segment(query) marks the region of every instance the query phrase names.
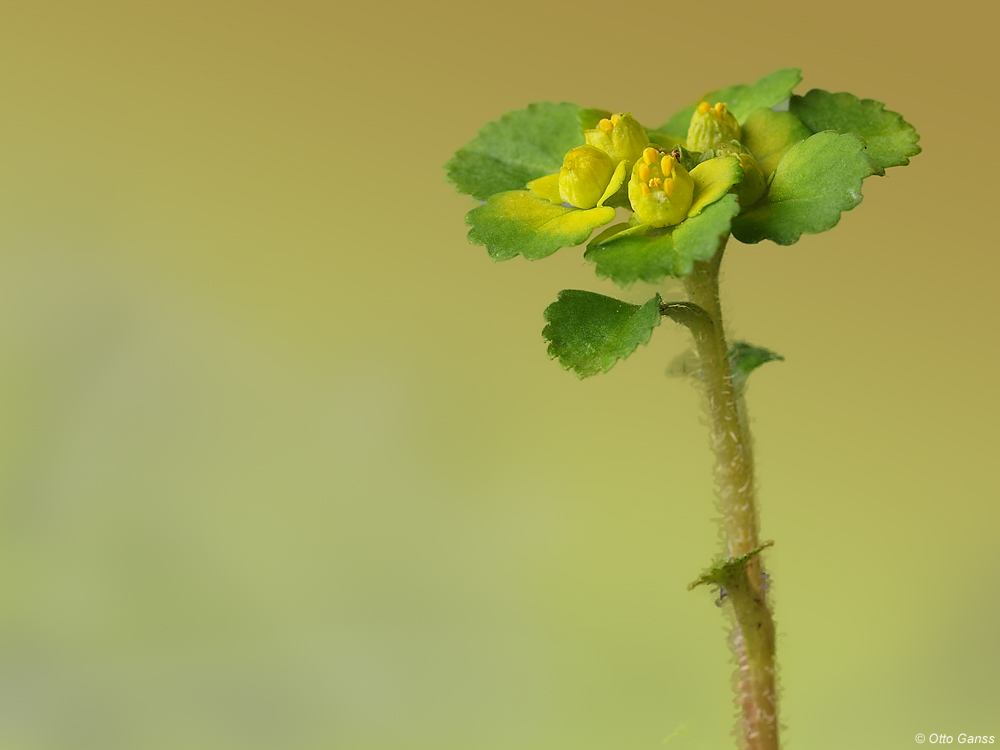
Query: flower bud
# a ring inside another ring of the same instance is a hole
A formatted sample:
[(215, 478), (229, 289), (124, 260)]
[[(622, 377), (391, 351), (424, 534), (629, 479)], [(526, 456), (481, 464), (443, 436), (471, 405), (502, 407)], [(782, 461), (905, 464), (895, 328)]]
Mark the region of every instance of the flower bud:
[(715, 150), (716, 156), (732, 155), (738, 158), (744, 174), (742, 181), (733, 187), (731, 192), (737, 196), (740, 206), (747, 206), (752, 205), (760, 199), (767, 190), (767, 181), (762, 169), (756, 159), (747, 149), (737, 142), (733, 142), (718, 146)]
[(589, 145), (584, 145), (572, 149), (565, 155), (563, 165), (560, 170), (558, 184), (560, 196), (564, 202), (579, 208), (589, 209), (597, 206), (611, 180), (617, 164), (606, 152)]
[(597, 129), (583, 131), (586, 142), (610, 155), (615, 164), (625, 160), (628, 170), (641, 156), (644, 149), (650, 145), (650, 140), (644, 128), (629, 114), (615, 114), (609, 119), (601, 119)]
[(691, 120), (688, 131), (686, 144), (687, 148), (696, 151), (705, 151), (732, 140), (739, 140), (741, 135), (741, 129), (735, 117), (729, 112), (725, 103), (719, 102), (714, 107), (703, 101), (696, 110)]
[(688, 172), (672, 154), (663, 154), (650, 146), (644, 150), (642, 157), (634, 166), (628, 186), (629, 199), (636, 216), (642, 223), (657, 227), (676, 225), (685, 219), (692, 203), (694, 187), (694, 182)]

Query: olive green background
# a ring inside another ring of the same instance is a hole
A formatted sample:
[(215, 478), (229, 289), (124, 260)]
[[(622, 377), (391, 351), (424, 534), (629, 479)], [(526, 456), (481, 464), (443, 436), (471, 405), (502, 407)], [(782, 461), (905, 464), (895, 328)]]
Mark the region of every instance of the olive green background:
[[(445, 183), (442, 164), (486, 122), (535, 100), (569, 101), (632, 113), (653, 126), (707, 90), (801, 66), (805, 84), (882, 100), (918, 127), (924, 154), (864, 186), (865, 200), (832, 231), (788, 247), (730, 245), (722, 288), (731, 333), (786, 355), (753, 375), (748, 396), (756, 443), (763, 528), (777, 617), (785, 734), (791, 748), (910, 748), (916, 732), (1000, 735), (997, 524), (997, 195), (996, 10), (964, 0), (936, 9), (863, 2), (822, 4), (403, 3), (93, 2), (6, 5), (0, 40), (0, 745), (4, 750), (221, 748), (499, 750), (732, 748), (726, 620), (707, 590), (684, 590), (718, 550), (705, 419), (697, 390), (665, 370), (689, 342), (666, 320), (648, 345), (608, 374), (581, 382), (546, 359), (541, 312), (563, 287), (614, 293), (571, 248), (543, 261), (495, 264), (465, 241), (464, 214), (476, 204)], [(644, 301), (653, 289), (633, 288), (625, 298)]]

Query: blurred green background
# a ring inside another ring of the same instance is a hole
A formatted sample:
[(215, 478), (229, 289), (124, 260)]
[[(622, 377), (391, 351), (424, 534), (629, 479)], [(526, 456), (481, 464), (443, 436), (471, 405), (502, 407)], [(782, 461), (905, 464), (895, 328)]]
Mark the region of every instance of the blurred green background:
[(689, 342), (666, 320), (647, 347), (606, 375), (581, 382), (545, 358), (541, 312), (564, 287), (614, 293), (571, 248), (539, 263), (494, 263), (465, 241), (464, 215), (475, 203), (445, 183), (442, 164), (486, 122), (535, 100), (554, 100), (629, 111), (653, 126), (707, 90), (797, 65), (811, 86), (879, 99), (917, 125), (925, 153), (865, 184), (865, 201), (832, 231), (790, 247), (730, 245), (722, 288), (731, 333), (786, 355), (753, 376), (748, 397), (756, 441), (763, 530), (776, 607), (787, 741), (797, 748), (909, 747), (916, 732), (1000, 734), (997, 437), (996, 167), (995, 8), (961, 0), (931, 14), (855, 1), (832, 4), (532, 3), (107, 2), (7, 4), (0, 39), (0, 748), (7, 750), (229, 748), (490, 750), (731, 747), (732, 711), (724, 619), (706, 591), (684, 590), (718, 550), (705, 419), (696, 389), (664, 372)]

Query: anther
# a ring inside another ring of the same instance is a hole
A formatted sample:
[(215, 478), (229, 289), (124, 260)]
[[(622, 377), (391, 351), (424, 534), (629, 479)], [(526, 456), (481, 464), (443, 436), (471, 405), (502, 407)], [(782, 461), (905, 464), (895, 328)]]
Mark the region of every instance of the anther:
[(643, 194), (650, 194), (650, 189), (648, 185), (644, 183), (640, 183), (640, 187)]
[(656, 149), (651, 147), (647, 147), (643, 152), (643, 158), (644, 162), (648, 165), (652, 165), (658, 159), (659, 153)]
[(665, 192), (669, 197), (674, 191), (675, 187), (675, 183), (674, 179), (668, 177), (664, 180), (663, 187)]
[(697, 110), (699, 114), (703, 115), (708, 113), (712, 106), (706, 101), (702, 101), (699, 105)]
[(670, 156), (664, 156), (661, 161), (661, 169), (665, 177), (673, 172), (673, 165), (672, 160)]
[(615, 123), (610, 120), (606, 118), (602, 118), (599, 123), (599, 128), (604, 132), (608, 134), (612, 132)]
[(650, 172), (649, 167), (646, 163), (639, 164), (638, 173), (639, 177), (642, 182), (647, 182), (650, 178)]
[(620, 121), (621, 119), (621, 115), (619, 114), (614, 114), (611, 118), (612, 125), (616, 126)]

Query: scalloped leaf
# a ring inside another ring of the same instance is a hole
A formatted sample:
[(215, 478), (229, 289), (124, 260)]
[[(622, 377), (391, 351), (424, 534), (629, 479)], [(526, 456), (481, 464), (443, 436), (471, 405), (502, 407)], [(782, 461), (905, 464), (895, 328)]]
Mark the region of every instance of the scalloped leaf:
[(765, 176), (768, 177), (773, 173), (784, 154), (796, 143), (810, 137), (813, 133), (795, 114), (785, 111), (775, 111), (768, 108), (761, 108), (751, 113), (742, 127), (742, 142), (751, 152), (757, 160)]
[(743, 84), (731, 86), (706, 94), (687, 107), (673, 115), (668, 122), (653, 131), (683, 141), (687, 139), (687, 133), (691, 118), (698, 104), (702, 101), (707, 101), (713, 105), (721, 101), (726, 103), (729, 110), (741, 123), (753, 111), (762, 107), (769, 108), (789, 98), (793, 89), (802, 79), (800, 70), (795, 68), (776, 70), (753, 84)]
[(868, 142), (867, 152), (881, 171), (890, 167), (907, 165), (910, 157), (919, 154), (922, 149), (917, 143), (919, 136), (913, 126), (906, 122), (900, 114), (884, 109), (885, 104), (869, 99), (860, 100), (857, 96), (844, 92), (836, 94), (814, 88), (804, 96), (793, 96), (789, 104), (789, 111), (797, 115), (812, 132), (832, 130), (842, 133), (858, 133)]
[(469, 194), (481, 201), (501, 192), (522, 189), (528, 182), (560, 170), (567, 150), (584, 143), (578, 120), (579, 106), (568, 103), (557, 104), (543, 102), (529, 105), (526, 109), (511, 111), (482, 128), (477, 137), (460, 149), (446, 164), (448, 179), (456, 185), (458, 192)]
[(564, 290), (558, 294), (558, 299), (545, 310), (544, 317), (548, 324), (543, 331), (543, 338), (549, 342), (548, 351), (550, 358), (558, 359), (561, 366), (576, 373), (581, 379), (607, 371), (620, 359), (624, 359), (634, 352), (638, 346), (647, 344), (655, 327), (661, 322), (660, 299), (658, 294), (641, 306), (627, 303), (611, 297), (580, 290)]
[(493, 196), (484, 204), (470, 211), (466, 217), (466, 223), (471, 226), (468, 236), (469, 243), (487, 246), (490, 257), (497, 261), (508, 260), (520, 254), (529, 261), (547, 257), (561, 248), (579, 245), (586, 241), (596, 227), (609, 223), (615, 217), (615, 210), (609, 206), (584, 210), (555, 204), (537, 197), (527, 190), (503, 192)]
[(805, 233), (817, 233), (829, 230), (839, 222), (841, 213), (857, 206), (862, 200), (861, 187), (864, 179), (878, 172), (876, 165), (866, 152), (864, 139), (857, 134), (826, 131), (812, 136), (789, 149), (775, 171), (769, 190), (763, 199), (733, 221), (732, 233), (740, 242), (753, 243), (768, 239), (783, 245), (793, 244)]
[(732, 220), (740, 210), (736, 195), (726, 195), (702, 211), (698, 216), (690, 217), (679, 225), (656, 230), (646, 225), (630, 227), (625, 223), (611, 227), (592, 241), (584, 255), (585, 260), (595, 263), (597, 276), (610, 279), (620, 286), (626, 287), (637, 281), (658, 283), (668, 276), (681, 278), (690, 274), (695, 261), (710, 259), (716, 252), (722, 239), (729, 233)]
[(730, 346), (728, 354), (734, 381), (737, 389), (742, 388), (745, 384), (749, 374), (762, 365), (772, 361), (783, 361), (785, 358), (771, 350), (753, 345), (744, 341), (737, 341)]

